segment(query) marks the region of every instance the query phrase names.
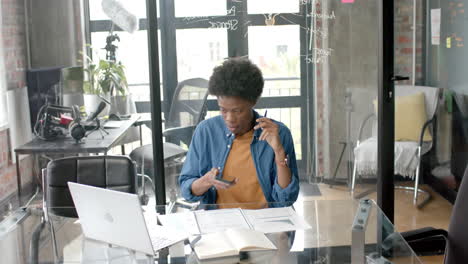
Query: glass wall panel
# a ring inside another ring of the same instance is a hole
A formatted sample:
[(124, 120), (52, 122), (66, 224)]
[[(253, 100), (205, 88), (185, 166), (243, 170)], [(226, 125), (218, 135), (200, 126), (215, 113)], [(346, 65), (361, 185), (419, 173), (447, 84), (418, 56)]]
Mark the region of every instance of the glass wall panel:
[(292, 1), (272, 0), (248, 0), (247, 3), (248, 14), (264, 14), (266, 15), (276, 13), (295, 13), (299, 12), (299, 1)]
[(226, 15), (227, 11), (226, 6), (226, 1), (210, 0), (195, 0), (197, 1), (189, 0), (175, 0), (175, 17), (186, 17), (185, 20), (190, 21), (195, 17), (197, 20), (203, 17), (208, 16), (213, 16)]
[(315, 165), (311, 178), (331, 185), (322, 185), (323, 191), (328, 193), (330, 197), (343, 195), (351, 190), (355, 197), (363, 197), (370, 192), (375, 199), (375, 188), (377, 172), (377, 121), (374, 103), (377, 98), (378, 78), (378, 14), (376, 1), (357, 1), (347, 4), (337, 1), (313, 1), (307, 12), (307, 26), (310, 33), (306, 54), (301, 54), (307, 65), (312, 68), (312, 76), (308, 80), (307, 88), (312, 95), (314, 123), (312, 129), (314, 137), (312, 143), (314, 156), (312, 160)]
[(266, 81), (262, 97), (278, 96), (300, 96), (300, 48), (299, 25), (283, 25), (281, 26), (249, 26), (249, 58), (260, 67)]
[(177, 71), (179, 80), (185, 80), (191, 78), (203, 78), (208, 79), (212, 72), (213, 68), (221, 63), (227, 57), (227, 30), (223, 28), (218, 29), (181, 29), (176, 31), (177, 47)]
[[(120, 41), (113, 42), (116, 47), (116, 59), (124, 65), (129, 92), (130, 92), (134, 101), (138, 102), (143, 101), (148, 103), (150, 99), (149, 88), (149, 63), (147, 59), (148, 57), (148, 49), (147, 30), (140, 30), (131, 34), (127, 32), (117, 32)], [(105, 31), (98, 32), (91, 32), (91, 45), (93, 53), (93, 59), (106, 59), (106, 51), (104, 48), (106, 45), (106, 39), (109, 35), (109, 32)], [(164, 91), (161, 84), (160, 90), (162, 99), (164, 97)], [(162, 68), (162, 64), (160, 59), (159, 67)], [(159, 46), (159, 50), (161, 53), (161, 46)], [(160, 33), (158, 30), (158, 34), (160, 37)]]
[[(163, 117), (165, 129), (183, 126), (195, 126), (201, 120), (220, 115), (216, 97), (208, 96), (201, 112), (207, 111), (206, 117), (198, 115), (199, 111), (181, 111), (178, 105), (199, 106), (205, 99), (205, 92), (198, 85), (186, 85), (186, 81), (198, 78), (208, 80), (214, 67), (222, 63), (228, 56), (246, 56), (261, 68), (265, 81), (264, 91), (255, 108), (262, 115), (267, 109), (269, 117), (285, 124), (292, 133), (300, 177), (305, 191), (315, 185), (320, 191), (311, 195), (329, 195), (328, 184), (339, 187), (333, 188), (330, 198), (349, 194), (354, 181), (357, 194), (374, 187), (376, 182), (377, 130), (374, 101), (377, 97), (377, 20), (377, 4), (373, 0), (355, 2), (351, 4), (328, 0), (306, 1), (190, 1), (176, 0), (173, 5), (162, 5), (164, 14), (175, 14), (175, 19), (170, 15), (159, 20), (158, 26), (162, 29), (160, 39), (160, 69)], [(132, 89), (142, 103), (150, 97), (141, 88), (148, 77), (145, 47), (147, 41), (143, 31), (130, 35), (123, 32), (118, 54), (129, 68), (128, 77)], [(183, 154), (175, 160), (166, 159), (166, 189), (177, 190), (167, 192), (168, 201), (181, 200), (176, 183), (184, 158)], [(187, 134), (177, 129), (170, 129), (176, 134), (164, 136), (163, 141), (179, 146), (184, 152), (188, 149), (193, 130)], [(92, 33), (93, 43), (105, 37), (106, 32)]]
[[(121, 0), (117, 2), (115, 1), (106, 1), (109, 2), (115, 2), (120, 4), (120, 7), (124, 8), (128, 12), (134, 15), (138, 18), (146, 18), (146, 2), (141, 0)], [(102, 8), (102, 0), (89, 0), (90, 12), (90, 20), (108, 20), (109, 18), (105, 13)]]
[[(233, 50), (239, 55), (245, 55), (261, 68), (265, 79), (264, 92), (255, 109), (262, 113), (268, 108), (269, 117), (284, 123), (292, 132), (301, 178), (304, 182), (327, 183), (342, 185), (342, 193), (348, 193), (353, 183), (353, 171), (356, 163), (355, 181), (357, 193), (374, 187), (376, 180), (377, 127), (373, 102), (377, 97), (377, 5), (373, 0), (350, 4), (343, 4), (336, 1), (257, 1), (251, 0), (246, 2), (247, 10), (242, 10), (244, 5), (239, 2), (224, 2), (201, 10), (197, 2), (187, 3), (180, 1), (175, 4), (176, 24), (176, 38), (177, 78), (179, 83), (190, 78), (201, 77), (208, 79), (214, 66), (219, 65)], [(207, 119), (218, 115), (216, 98), (209, 95)], [(361, 163), (357, 165), (355, 153), (364, 148), (360, 153)], [(194, 16), (204, 16), (197, 20), (187, 19)], [(237, 11), (232, 13), (225, 12), (232, 9)], [(362, 125), (362, 131), (359, 136), (359, 129)], [(364, 119), (369, 121), (363, 126)]]
[[(424, 153), (422, 162), (421, 175), (424, 184), (420, 186), (423, 190), (427, 190), (429, 186), (436, 190), (453, 203), (458, 194), (458, 190), (468, 164), (468, 125), (467, 120), (468, 79), (463, 69), (467, 68), (468, 47), (465, 43), (468, 35), (466, 7), (468, 3), (466, 0), (450, 2), (441, 2), (432, 0), (427, 2), (427, 7), (416, 4), (415, 11), (418, 17), (423, 14), (431, 24), (426, 25), (426, 32), (417, 31), (415, 44), (416, 48), (416, 74), (423, 77), (418, 79), (417, 84), (424, 85), (438, 89), (440, 98), (436, 114), (437, 119), (430, 128), (432, 140), (427, 143), (432, 143), (429, 149), (423, 149)], [(417, 59), (420, 55), (418, 48), (426, 44), (426, 61), (425, 68), (419, 71), (421, 65)], [(418, 203), (428, 195), (420, 194), (418, 198)]]
[[(148, 58), (148, 49), (147, 32), (142, 30), (141, 31), (137, 31), (132, 34), (125, 32), (121, 32), (117, 33), (120, 39), (114, 44), (118, 46), (116, 50), (116, 59), (125, 65), (127, 80), (129, 84), (137, 84), (148, 83), (149, 77), (149, 67), (148, 60), (143, 58)], [(93, 32), (91, 35), (91, 40), (93, 48), (98, 58), (105, 59), (106, 57), (106, 51), (104, 48), (106, 45), (106, 37), (110, 34), (107, 32)]]

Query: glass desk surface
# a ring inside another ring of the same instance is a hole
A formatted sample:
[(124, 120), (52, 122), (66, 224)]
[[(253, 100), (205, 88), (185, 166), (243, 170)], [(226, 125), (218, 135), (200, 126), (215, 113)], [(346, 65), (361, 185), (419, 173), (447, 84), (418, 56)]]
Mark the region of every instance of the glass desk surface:
[[(75, 218), (66, 218), (50, 214), (49, 221), (53, 222), (57, 244), (57, 253), (60, 263), (149, 263), (153, 261), (157, 263), (316, 263), (422, 263), (378, 207), (373, 200), (360, 201), (354, 200), (315, 200), (297, 202), (292, 206), (296, 212), (311, 228), (303, 230), (266, 234), (268, 238), (279, 248), (273, 252), (265, 253), (259, 252), (241, 252), (238, 256), (200, 261), (193, 252), (187, 240), (157, 252), (152, 260), (143, 254), (132, 252), (124, 248), (84, 238), (79, 221)], [(54, 253), (50, 225), (46, 222), (39, 236), (38, 243), (37, 252), (31, 244), (34, 231), (39, 226), (43, 217), (42, 208), (29, 207), (24, 210), (27, 216), (20, 221), (16, 227), (0, 233), (0, 243), (9, 244), (13, 248), (24, 248), (19, 251), (18, 263), (29, 263), (33, 260), (38, 260), (38, 263), (54, 263)], [(148, 206), (144, 207), (146, 222), (154, 224), (157, 213), (162, 213), (169, 208), (165, 206)]]

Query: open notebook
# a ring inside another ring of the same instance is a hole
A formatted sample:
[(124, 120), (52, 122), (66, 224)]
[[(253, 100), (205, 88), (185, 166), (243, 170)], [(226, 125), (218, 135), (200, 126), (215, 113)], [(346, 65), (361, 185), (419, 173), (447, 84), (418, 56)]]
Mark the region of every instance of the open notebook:
[(203, 235), (201, 239), (196, 243), (194, 249), (197, 256), (200, 260), (213, 258), (217, 258), (235, 255), (237, 255), (242, 251), (269, 250), (274, 250), (278, 248), (261, 232), (249, 229), (226, 229), (228, 230)]

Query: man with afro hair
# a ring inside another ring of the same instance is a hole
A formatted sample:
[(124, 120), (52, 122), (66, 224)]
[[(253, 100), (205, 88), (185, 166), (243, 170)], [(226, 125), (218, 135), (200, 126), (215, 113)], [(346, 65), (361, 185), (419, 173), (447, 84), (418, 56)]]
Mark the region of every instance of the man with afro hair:
[(182, 196), (189, 201), (199, 201), (203, 204), (215, 204), (220, 208), (234, 207), (249, 208), (263, 208), (267, 206), (287, 206), (292, 204), (297, 198), (299, 190), (299, 181), (293, 140), (289, 129), (282, 123), (271, 119), (256, 112), (254, 108), (263, 91), (264, 80), (260, 69), (248, 59), (242, 58), (231, 58), (226, 60), (219, 66), (215, 67), (209, 81), (209, 93), (217, 97), (220, 115), (203, 121), (198, 125), (194, 133), (179, 180)]

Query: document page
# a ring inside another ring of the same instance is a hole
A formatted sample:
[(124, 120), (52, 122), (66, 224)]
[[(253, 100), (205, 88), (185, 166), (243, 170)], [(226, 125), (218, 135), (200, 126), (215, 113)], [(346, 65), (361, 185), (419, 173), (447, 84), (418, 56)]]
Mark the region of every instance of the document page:
[(263, 232), (253, 230), (249, 229), (229, 229), (225, 232), (227, 237), (231, 240), (231, 242), (235, 247), (238, 251), (249, 251), (260, 250), (277, 249), (275, 245), (267, 238)]
[(157, 216), (159, 220), (163, 226), (168, 226), (179, 230), (184, 233), (188, 235), (196, 235), (200, 234), (198, 227), (197, 222), (193, 213), (194, 212), (183, 212), (181, 213), (176, 213), (164, 215), (159, 215)]
[(260, 231), (266, 233), (282, 232), (289, 231), (305, 229), (311, 228), (293, 209), (292, 207), (284, 207), (280, 208), (272, 208), (253, 210), (243, 210), (244, 214), (254, 230)]
[(202, 235), (202, 238), (196, 243), (195, 247), (195, 251), (199, 259), (217, 258), (227, 256), (238, 255), (238, 251), (235, 247), (231, 242), (224, 232), (218, 232), (214, 233)]
[(153, 249), (156, 251), (161, 249), (167, 247), (184, 240), (188, 238), (188, 235), (184, 233), (177, 229), (170, 227), (158, 225), (148, 225), (148, 231), (153, 245)]
[[(240, 251), (272, 250), (277, 249), (275, 245), (261, 232), (249, 229), (227, 229), (226, 231), (207, 234), (202, 235), (201, 239), (195, 245), (194, 249), (199, 259), (219, 258), (227, 256), (238, 255)], [(217, 263), (225, 263), (221, 261)]]
[(201, 234), (217, 232), (223, 231), (229, 228), (240, 228), (251, 229), (243, 214), (241, 209), (237, 208), (233, 209), (222, 209), (216, 210), (196, 211), (194, 212), (197, 223)]

